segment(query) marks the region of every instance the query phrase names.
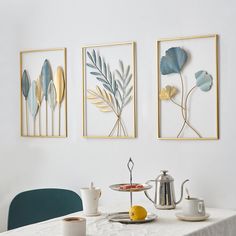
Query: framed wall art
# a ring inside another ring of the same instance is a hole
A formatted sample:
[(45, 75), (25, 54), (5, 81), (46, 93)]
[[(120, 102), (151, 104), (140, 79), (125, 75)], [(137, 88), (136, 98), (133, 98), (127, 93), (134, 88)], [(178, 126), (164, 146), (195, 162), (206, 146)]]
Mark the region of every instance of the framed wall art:
[(189, 140), (213, 140), (219, 138), (219, 127), (218, 94), (218, 35), (207, 35), (205, 36), (185, 37), (157, 40), (157, 66), (158, 88), (158, 139)]
[(66, 70), (66, 48), (58, 48), (57, 49), (31, 50), (20, 52), (20, 84), (21, 90), (20, 94), (21, 112), (21, 136), (26, 137), (67, 137), (67, 93)]
[(136, 100), (135, 55), (135, 42), (127, 42), (125, 43), (121, 43), (102, 45), (96, 45), (84, 47), (82, 49), (83, 61), (83, 136), (90, 138), (136, 138)]

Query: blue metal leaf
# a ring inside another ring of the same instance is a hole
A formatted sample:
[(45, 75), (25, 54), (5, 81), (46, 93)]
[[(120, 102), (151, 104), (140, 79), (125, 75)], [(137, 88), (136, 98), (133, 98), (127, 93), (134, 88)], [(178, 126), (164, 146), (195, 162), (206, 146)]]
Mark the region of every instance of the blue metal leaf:
[(49, 82), (48, 91), (48, 99), (51, 110), (54, 111), (55, 108), (57, 103), (56, 98), (56, 89), (53, 81), (51, 80), (50, 84)]
[(48, 86), (50, 82), (53, 78), (52, 71), (49, 61), (46, 59), (44, 62), (43, 66), (42, 67), (41, 74), (42, 84), (43, 94), (45, 98), (46, 102), (48, 99)]
[(33, 117), (35, 118), (38, 110), (38, 106), (36, 94), (36, 88), (37, 86), (36, 81), (33, 81), (31, 85), (29, 90), (27, 102), (29, 109), (30, 112)]
[(184, 65), (187, 59), (187, 54), (184, 50), (179, 47), (171, 47), (173, 48), (169, 48), (166, 52), (166, 55), (161, 58), (160, 66), (161, 72), (161, 74), (165, 75), (173, 73), (179, 73)]
[(27, 99), (29, 91), (30, 85), (30, 83), (28, 75), (26, 70), (23, 71), (22, 80), (22, 91), (23, 95), (25, 98), (26, 99)]
[(195, 74), (196, 82), (196, 86), (198, 86), (202, 91), (206, 92), (210, 90), (212, 86), (213, 82), (213, 80), (212, 76), (205, 71), (201, 71), (203, 70), (196, 72)]

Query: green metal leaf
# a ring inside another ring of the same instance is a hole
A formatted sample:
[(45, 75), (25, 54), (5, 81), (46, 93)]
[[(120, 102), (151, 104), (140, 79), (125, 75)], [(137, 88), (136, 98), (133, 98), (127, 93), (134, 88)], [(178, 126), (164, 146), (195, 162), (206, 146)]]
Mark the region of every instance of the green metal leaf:
[(127, 104), (128, 106), (128, 103), (132, 100), (132, 96), (129, 96), (131, 97), (127, 97), (129, 98), (125, 101), (124, 106), (124, 108)]
[(103, 84), (104, 88), (108, 90), (109, 92), (113, 93), (111, 88), (109, 88), (111, 87), (106, 84)]
[(89, 63), (86, 63), (86, 65), (92, 68), (97, 68), (95, 66)]
[(97, 80), (103, 83), (107, 83), (105, 80), (99, 77), (96, 77)]
[(36, 81), (33, 81), (30, 87), (28, 95), (27, 104), (28, 104), (29, 110), (32, 116), (35, 118), (37, 114), (38, 109), (38, 105), (36, 93), (37, 86)]
[(54, 111), (57, 103), (56, 94), (56, 89), (53, 81), (52, 80), (49, 84), (48, 89), (48, 99), (51, 110)]
[(103, 60), (103, 71), (106, 77), (107, 77), (107, 68), (104, 58)]
[(126, 79), (127, 79), (128, 76), (130, 71), (130, 65), (128, 65), (126, 72), (125, 80)]
[(122, 72), (123, 75), (124, 73), (124, 68), (123, 61), (121, 60), (119, 60), (120, 67)]
[(101, 71), (102, 69), (102, 60), (100, 54), (98, 57), (99, 67)]
[(166, 55), (161, 58), (160, 66), (161, 74), (165, 75), (173, 73), (180, 73), (181, 70), (187, 60), (187, 54), (184, 49), (183, 49), (179, 47), (171, 47), (173, 48), (169, 48), (165, 53)]
[(93, 59), (90, 53), (89, 52), (88, 50), (87, 53), (87, 54), (90, 60), (93, 62)]
[(94, 63), (96, 64), (97, 59), (96, 54), (96, 52), (93, 48), (93, 55)]
[(102, 75), (98, 72), (91, 72), (89, 73), (96, 76), (100, 75), (98, 76)]
[(22, 80), (22, 91), (23, 95), (25, 98), (26, 99), (27, 99), (30, 87), (30, 82), (27, 71), (25, 70), (23, 71)]
[(43, 66), (42, 67), (41, 74), (42, 84), (43, 94), (45, 98), (46, 102), (48, 99), (48, 86), (50, 82), (53, 78), (51, 66), (48, 60), (46, 59), (44, 62)]
[(201, 71), (203, 70), (196, 72), (195, 74), (196, 82), (196, 86), (199, 87), (202, 91), (206, 92), (210, 90), (212, 86), (213, 82), (213, 80), (212, 76), (205, 71)]

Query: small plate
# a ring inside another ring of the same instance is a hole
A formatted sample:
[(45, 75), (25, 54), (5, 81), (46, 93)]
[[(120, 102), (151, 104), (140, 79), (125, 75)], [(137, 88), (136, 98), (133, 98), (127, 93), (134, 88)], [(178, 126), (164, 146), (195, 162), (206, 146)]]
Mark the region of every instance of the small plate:
[(113, 213), (108, 215), (107, 217), (109, 221), (113, 222), (117, 222), (125, 224), (138, 224), (151, 222), (157, 219), (157, 215), (156, 215), (152, 213), (148, 213), (147, 217), (143, 220), (131, 220), (128, 212), (116, 212), (118, 213)]
[(143, 185), (143, 188), (135, 188), (125, 189), (121, 189), (119, 188), (125, 185), (131, 185), (128, 183), (122, 183), (120, 184), (116, 184), (109, 186), (112, 190), (124, 192), (135, 192), (144, 191), (149, 189), (153, 187), (152, 186), (147, 184), (137, 183), (133, 183), (133, 185)]
[(203, 221), (209, 218), (210, 214), (207, 213), (203, 216), (187, 216), (182, 213), (176, 213), (176, 217), (181, 220), (186, 221), (196, 222), (197, 221)]

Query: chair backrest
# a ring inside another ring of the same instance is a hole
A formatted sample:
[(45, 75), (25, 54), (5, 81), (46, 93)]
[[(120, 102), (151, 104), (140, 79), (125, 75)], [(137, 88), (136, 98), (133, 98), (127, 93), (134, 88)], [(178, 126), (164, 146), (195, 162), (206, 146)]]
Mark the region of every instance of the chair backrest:
[(23, 192), (17, 195), (12, 201), (10, 205), (8, 219), (8, 230), (27, 225), (58, 217), (79, 211), (83, 210), (81, 199), (78, 194), (72, 191), (63, 189), (37, 189)]

